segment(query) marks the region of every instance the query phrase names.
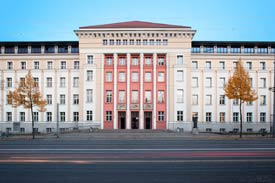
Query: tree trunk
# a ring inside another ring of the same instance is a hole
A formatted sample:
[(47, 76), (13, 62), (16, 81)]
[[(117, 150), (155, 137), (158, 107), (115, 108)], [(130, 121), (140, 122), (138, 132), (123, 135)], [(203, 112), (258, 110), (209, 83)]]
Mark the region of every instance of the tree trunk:
[(32, 138), (35, 139), (34, 125), (33, 111), (33, 106), (31, 102), (31, 111), (32, 125)]
[(242, 120), (242, 101), (240, 98), (240, 106), (239, 104), (240, 110), (240, 138), (242, 138), (242, 127), (243, 129)]

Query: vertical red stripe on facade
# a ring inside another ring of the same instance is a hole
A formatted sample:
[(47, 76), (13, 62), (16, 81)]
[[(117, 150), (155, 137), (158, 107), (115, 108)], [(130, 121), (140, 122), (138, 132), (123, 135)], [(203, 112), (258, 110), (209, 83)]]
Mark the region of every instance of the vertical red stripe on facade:
[[(114, 94), (114, 58), (113, 54), (105, 54), (104, 57), (104, 99), (104, 129), (113, 129), (114, 127), (114, 122), (113, 124), (114, 118), (114, 102), (113, 98)], [(109, 91), (110, 93), (111, 91), (111, 98), (109, 97), (107, 97)], [(106, 114), (110, 112), (112, 113), (108, 115)]]
[[(166, 84), (167, 83), (166, 78), (167, 71), (166, 70), (166, 54), (157, 54), (156, 73), (156, 96), (156, 118), (156, 129), (166, 129), (166, 117), (167, 113), (166, 108), (167, 103), (166, 94), (167, 91)], [(163, 120), (162, 117), (162, 112), (163, 114)]]

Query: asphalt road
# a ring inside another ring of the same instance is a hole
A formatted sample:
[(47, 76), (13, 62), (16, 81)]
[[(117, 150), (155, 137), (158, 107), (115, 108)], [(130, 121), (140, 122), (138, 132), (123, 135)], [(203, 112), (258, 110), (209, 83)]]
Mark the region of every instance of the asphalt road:
[(118, 140), (76, 140), (72, 141), (54, 140), (37, 140), (33, 141), (27, 140), (0, 141), (0, 182), (6, 183), (21, 182), (48, 182), (62, 182), (66, 183), (75, 182), (123, 182), (127, 183), (138, 182), (198, 182), (202, 183), (207, 182), (211, 183), (217, 182), (271, 183), (275, 182), (275, 141), (263, 139), (261, 140), (181, 140)]

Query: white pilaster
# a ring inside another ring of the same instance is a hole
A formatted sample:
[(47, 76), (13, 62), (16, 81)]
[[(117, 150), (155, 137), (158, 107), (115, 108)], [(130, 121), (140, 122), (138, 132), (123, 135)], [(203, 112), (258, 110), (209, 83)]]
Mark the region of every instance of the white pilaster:
[(118, 127), (117, 122), (117, 53), (115, 53), (114, 56), (114, 88), (113, 86), (114, 90), (113, 92), (114, 110), (114, 129), (117, 129), (117, 125)]
[(105, 128), (104, 127), (104, 119), (105, 121), (104, 114), (104, 84), (105, 79), (104, 68), (104, 54), (100, 55), (102, 56), (101, 61), (101, 66), (102, 70), (101, 73), (102, 71), (101, 76), (101, 80), (103, 81), (101, 81), (103, 84), (101, 86), (101, 94), (102, 92), (101, 103), (102, 108), (101, 111), (101, 129)]
[(143, 85), (144, 80), (143, 79), (144, 72), (143, 71), (143, 64), (144, 56), (142, 52), (140, 55), (140, 105), (139, 120), (139, 129), (144, 129), (144, 118), (143, 103), (144, 100), (142, 99), (144, 98), (143, 95), (144, 94)]
[[(169, 71), (170, 73), (169, 67), (168, 52), (166, 55), (166, 63), (165, 61), (166, 65), (166, 115), (165, 113), (166, 117), (166, 129), (168, 129), (169, 119), (169, 107), (168, 107), (170, 104), (169, 90), (168, 83), (170, 83), (169, 78)], [(174, 80), (173, 83), (174, 85)], [(175, 94), (174, 96), (176, 96)]]
[(127, 66), (127, 78), (126, 76), (127, 80), (127, 105), (126, 109), (127, 107), (126, 114), (126, 129), (130, 129), (131, 127), (131, 121), (130, 106), (130, 63), (131, 65), (130, 60), (130, 53), (127, 53), (127, 62), (126, 60)]
[(156, 129), (156, 120), (157, 116), (156, 111), (157, 93), (156, 88), (157, 75), (156, 70), (157, 59), (157, 55), (155, 52), (153, 55), (153, 116), (152, 114), (153, 118), (152, 120), (153, 125), (153, 129)]

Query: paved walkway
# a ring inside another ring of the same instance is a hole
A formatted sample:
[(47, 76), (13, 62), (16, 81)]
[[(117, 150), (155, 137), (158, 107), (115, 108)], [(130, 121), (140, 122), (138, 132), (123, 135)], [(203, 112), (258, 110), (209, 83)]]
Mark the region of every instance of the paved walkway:
[[(177, 132), (166, 130), (100, 130), (92, 131), (84, 130), (86, 131), (81, 131), (61, 133), (58, 139), (55, 133), (47, 134), (42, 134), (36, 135), (36, 139), (45, 140), (56, 140), (56, 139), (72, 141), (77, 140), (147, 140), (145, 139), (152, 140), (176, 140), (180, 139), (185, 140), (227, 140), (231, 140), (233, 139), (240, 140), (240, 139), (238, 134), (234, 135), (230, 135), (210, 133), (205, 133), (193, 134), (190, 132)], [(1, 140), (23, 140), (32, 139), (32, 135), (31, 134), (27, 135), (14, 135), (7, 137), (1, 137)], [(243, 135), (242, 141), (248, 139), (250, 140), (257, 139), (275, 140), (268, 135), (266, 136), (256, 135)]]

